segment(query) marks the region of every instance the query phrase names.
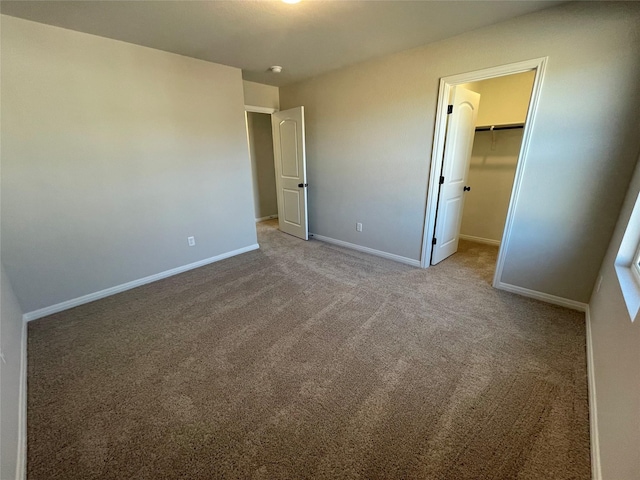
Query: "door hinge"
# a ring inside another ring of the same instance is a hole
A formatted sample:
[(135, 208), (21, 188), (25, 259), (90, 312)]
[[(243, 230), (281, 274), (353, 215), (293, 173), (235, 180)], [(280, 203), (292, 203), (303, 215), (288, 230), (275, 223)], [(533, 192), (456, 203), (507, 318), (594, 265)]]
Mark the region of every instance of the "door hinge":
[(434, 236), (432, 240), (432, 245), (436, 245), (437, 241), (437, 240)]
[(308, 183), (299, 183), (298, 186), (299, 188), (308, 187)]
[(447, 112), (447, 114), (452, 114), (453, 110), (453, 105), (448, 105)]
[(445, 179), (444, 176), (440, 176), (439, 183), (441, 185), (443, 184)]

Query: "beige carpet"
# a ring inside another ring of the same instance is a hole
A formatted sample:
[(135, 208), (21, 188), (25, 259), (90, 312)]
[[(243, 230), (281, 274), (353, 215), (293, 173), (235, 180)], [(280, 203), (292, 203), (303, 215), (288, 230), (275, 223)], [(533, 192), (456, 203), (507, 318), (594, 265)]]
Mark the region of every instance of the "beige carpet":
[(490, 288), (497, 250), (492, 247), (462, 242), (459, 254), (426, 271), (315, 241), (304, 242), (276, 231), (273, 221), (258, 226), (261, 249), (30, 323), (28, 345), (28, 479), (507, 479), (590, 479), (584, 315)]

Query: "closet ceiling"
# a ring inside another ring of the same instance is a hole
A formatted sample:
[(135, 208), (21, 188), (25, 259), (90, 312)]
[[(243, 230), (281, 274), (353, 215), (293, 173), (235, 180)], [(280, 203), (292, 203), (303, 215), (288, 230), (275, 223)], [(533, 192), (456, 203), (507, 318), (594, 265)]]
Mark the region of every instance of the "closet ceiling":
[[(245, 79), (278, 86), (282, 86), (358, 62), (426, 44), (562, 3), (558, 1), (322, 1), (303, 0), (295, 5), (272, 1), (10, 1), (3, 0), (0, 4), (1, 13), (5, 14), (240, 68)], [(280, 75), (267, 71), (270, 65), (282, 65), (285, 69)]]

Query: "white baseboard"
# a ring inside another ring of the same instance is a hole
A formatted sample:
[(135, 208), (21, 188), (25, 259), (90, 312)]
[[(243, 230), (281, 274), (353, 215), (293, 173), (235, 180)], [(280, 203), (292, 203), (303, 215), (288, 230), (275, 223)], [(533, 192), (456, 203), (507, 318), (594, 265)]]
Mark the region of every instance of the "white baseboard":
[(493, 286), (498, 289), (543, 301), (549, 303), (565, 307), (582, 312), (586, 312), (588, 305), (584, 303), (545, 293), (501, 282), (499, 282)]
[(256, 223), (267, 220), (272, 219), (277, 219), (278, 217), (278, 215), (276, 214), (274, 215), (270, 215), (258, 218), (255, 219)]
[(18, 425), (18, 444), (17, 449), (16, 480), (26, 480), (27, 442), (27, 323), (23, 320), (21, 336), (20, 371), (19, 402)]
[(112, 287), (63, 302), (40, 309), (23, 314), (23, 320), (28, 322), (84, 304), (103, 298), (162, 279), (216, 262), (234, 256), (260, 248), (258, 244), (248, 246), (189, 264), (165, 271), (136, 280)]
[(459, 238), (465, 240), (471, 241), (477, 243), (485, 244), (489, 245), (500, 246), (501, 242), (498, 240), (489, 239), (481, 237), (473, 236), (469, 235), (459, 234)]
[(308, 234), (315, 239), (328, 243), (359, 251), (409, 265), (417, 267), (420, 267), (420, 260), (410, 259), (410, 258), (397, 255), (355, 244), (312, 233)]
[(587, 360), (588, 386), (589, 408), (590, 430), (591, 462), (592, 480), (602, 480), (600, 457), (598, 424), (597, 411), (597, 405), (594, 362), (590, 310), (588, 305), (585, 313), (586, 325), (586, 338)]

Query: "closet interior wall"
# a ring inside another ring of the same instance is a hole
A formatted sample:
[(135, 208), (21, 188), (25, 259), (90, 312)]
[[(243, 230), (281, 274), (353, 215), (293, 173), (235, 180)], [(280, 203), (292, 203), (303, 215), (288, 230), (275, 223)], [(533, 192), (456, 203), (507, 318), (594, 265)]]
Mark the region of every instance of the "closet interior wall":
[[(515, 173), (523, 135), (523, 128), (499, 129), (504, 126), (523, 126), (526, 118), (535, 72), (520, 73), (466, 84), (463, 87), (481, 94), (477, 123), (478, 129), (476, 133), (469, 168), (468, 183), (472, 188), (466, 195), (460, 237), (472, 240), (498, 245), (502, 237), (511, 195)], [(498, 128), (493, 130), (483, 130), (492, 126)]]

